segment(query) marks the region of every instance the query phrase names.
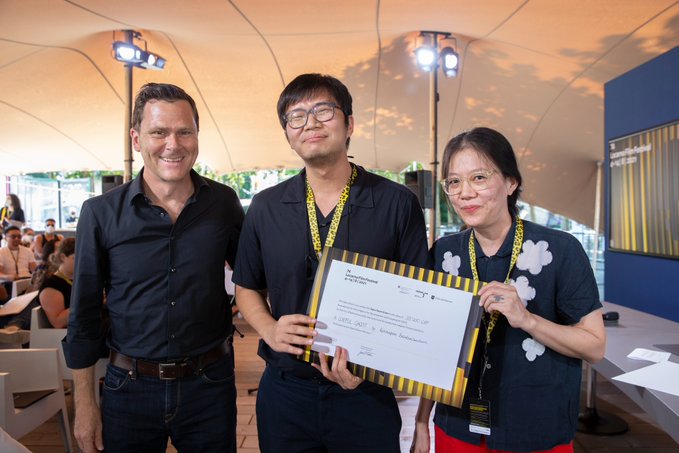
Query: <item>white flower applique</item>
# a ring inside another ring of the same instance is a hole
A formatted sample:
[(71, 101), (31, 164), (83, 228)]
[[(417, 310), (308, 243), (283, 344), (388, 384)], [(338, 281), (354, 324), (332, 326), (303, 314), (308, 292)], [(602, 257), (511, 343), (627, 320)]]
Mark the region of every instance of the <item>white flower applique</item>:
[(536, 292), (535, 288), (531, 287), (529, 283), (528, 278), (524, 276), (519, 276), (516, 280), (510, 279), (510, 285), (515, 287), (518, 294), (525, 307), (529, 301), (535, 298)]
[(528, 270), (531, 274), (536, 275), (540, 273), (543, 267), (551, 263), (553, 259), (552, 253), (548, 250), (549, 246), (547, 241), (542, 240), (535, 243), (531, 240), (526, 240), (523, 244), (522, 251), (517, 260), (516, 265), (519, 270)]
[(542, 355), (545, 351), (545, 346), (539, 342), (530, 337), (525, 339), (522, 343), (522, 349), (526, 352), (525, 356), (528, 361), (533, 362), (537, 357)]
[(461, 258), (457, 255), (453, 256), (451, 252), (449, 251), (444, 253), (442, 264), (442, 269), (451, 275), (458, 276), (459, 274), (459, 270), (461, 263)]

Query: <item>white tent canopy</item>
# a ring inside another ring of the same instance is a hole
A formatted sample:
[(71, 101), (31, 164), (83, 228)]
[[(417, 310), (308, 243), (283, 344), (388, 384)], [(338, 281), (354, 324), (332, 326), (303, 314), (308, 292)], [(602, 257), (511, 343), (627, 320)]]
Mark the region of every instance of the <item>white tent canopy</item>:
[(203, 0), (192, 2), (176, 0), (0, 0), (0, 173), (11, 174), (39, 171), (123, 169), (125, 80), (123, 65), (111, 57), (111, 40), (123, 38), (121, 29), (140, 31), (149, 48), (169, 61), (162, 72), (134, 69), (134, 90), (147, 81), (171, 82), (182, 86), (196, 99), (201, 117), (199, 160), (220, 173), (263, 168), (301, 167), (301, 160), (289, 149), (275, 114), (275, 103), (284, 85), (302, 72), (318, 72), (336, 75), (348, 85), (353, 95), (356, 127), (350, 150), (355, 162), (367, 167), (399, 171), (413, 161), (429, 164), (429, 78), (414, 65), (413, 51), (418, 30), (450, 31), (456, 38), (462, 66), (457, 79), (439, 78), (439, 151), (455, 133), (481, 124), (499, 129), (514, 145), (524, 177), (524, 200), (591, 225), (593, 221), (596, 162), (604, 159), (603, 126), (603, 83), (679, 45), (679, 2), (664, 0), (511, 0), (343, 1)]

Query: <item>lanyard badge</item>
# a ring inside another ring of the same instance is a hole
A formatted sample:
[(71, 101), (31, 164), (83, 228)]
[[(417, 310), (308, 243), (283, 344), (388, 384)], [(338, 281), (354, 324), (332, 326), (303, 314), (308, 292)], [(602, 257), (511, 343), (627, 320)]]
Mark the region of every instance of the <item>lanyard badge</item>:
[[(333, 246), (343, 210), (349, 198), (350, 189), (357, 176), (357, 172), (356, 167), (352, 165), (352, 173), (345, 187), (343, 188), (333, 216), (325, 243), (325, 247), (331, 247)], [(308, 217), (310, 227), (314, 250), (318, 259), (320, 260), (322, 251), (320, 235), (316, 212), (315, 198), (310, 184), (307, 177), (306, 182), (306, 201)]]
[[(486, 334), (484, 340), (484, 346), (483, 361), (481, 373), (479, 380), (478, 393), (478, 399), (470, 399), (469, 403), (470, 413), (470, 421), (469, 428), (470, 432), (488, 436), (491, 432), (490, 415), (490, 401), (482, 398), (482, 386), (485, 373), (491, 366), (489, 362), (488, 346), (491, 341), (491, 336), (500, 314), (498, 311), (494, 311), (486, 322), (484, 315), (484, 323), (486, 323)], [(517, 219), (509, 268), (504, 283), (509, 284), (511, 273), (518, 259), (523, 241), (524, 235), (523, 223), (521, 219)], [(476, 264), (477, 262), (474, 233), (472, 229), (470, 236), (469, 243), (469, 255), (471, 270), (473, 275), (473, 279), (478, 281), (479, 277)]]

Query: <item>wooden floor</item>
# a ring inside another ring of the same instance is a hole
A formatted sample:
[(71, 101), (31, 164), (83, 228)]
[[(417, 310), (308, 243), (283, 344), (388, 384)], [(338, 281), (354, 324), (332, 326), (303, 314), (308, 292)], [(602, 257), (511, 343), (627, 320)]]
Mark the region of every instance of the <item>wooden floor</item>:
[[(657, 427), (647, 415), (634, 403), (607, 381), (599, 380), (597, 390), (599, 397), (597, 404), (600, 411), (607, 411), (618, 415), (629, 424), (630, 430), (625, 434), (614, 436), (597, 436), (578, 433), (575, 440), (575, 453), (679, 453), (679, 445), (669, 436)], [(259, 379), (264, 367), (263, 361), (256, 355), (258, 336), (243, 320), (236, 320), (237, 327), (245, 336), (234, 340), (236, 352), (236, 382), (239, 395), (237, 401), (238, 408), (237, 443), (239, 452), (258, 452), (257, 433), (255, 414), (255, 395), (248, 394), (248, 390), (256, 389)], [(58, 431), (57, 419), (53, 418), (32, 433), (20, 439), (21, 443), (34, 453), (55, 453), (64, 451), (63, 443)], [(408, 452), (412, 438), (417, 399), (409, 396), (398, 396), (403, 423), (401, 438), (402, 452)], [(67, 401), (72, 419), (73, 413), (72, 396), (68, 395)], [(167, 451), (172, 452), (176, 451), (170, 444)]]

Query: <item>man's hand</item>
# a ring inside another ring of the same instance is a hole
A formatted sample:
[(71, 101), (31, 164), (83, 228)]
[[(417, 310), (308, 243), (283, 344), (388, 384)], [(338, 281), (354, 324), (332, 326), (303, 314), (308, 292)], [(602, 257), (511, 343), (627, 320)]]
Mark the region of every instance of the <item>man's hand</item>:
[(85, 453), (94, 453), (104, 450), (102, 434), (102, 426), (100, 410), (94, 403), (89, 404), (81, 404), (76, 406), (74, 426), (74, 435), (80, 449)]
[(318, 334), (312, 326), (316, 320), (308, 316), (299, 314), (282, 316), (268, 327), (262, 336), (265, 341), (274, 351), (299, 355), (304, 352), (304, 347), (313, 343), (312, 337)]
[(346, 390), (352, 390), (359, 386), (364, 380), (352, 374), (347, 368), (348, 356), (348, 351), (345, 349), (338, 346), (336, 349), (334, 358), (331, 369), (327, 363), (327, 356), (323, 353), (319, 353), (320, 357), (320, 365), (312, 364), (312, 366), (321, 372), (326, 379), (336, 383)]
[(410, 453), (429, 453), (430, 449), (430, 436), (428, 423), (424, 423), (416, 422), (412, 443), (410, 449)]

